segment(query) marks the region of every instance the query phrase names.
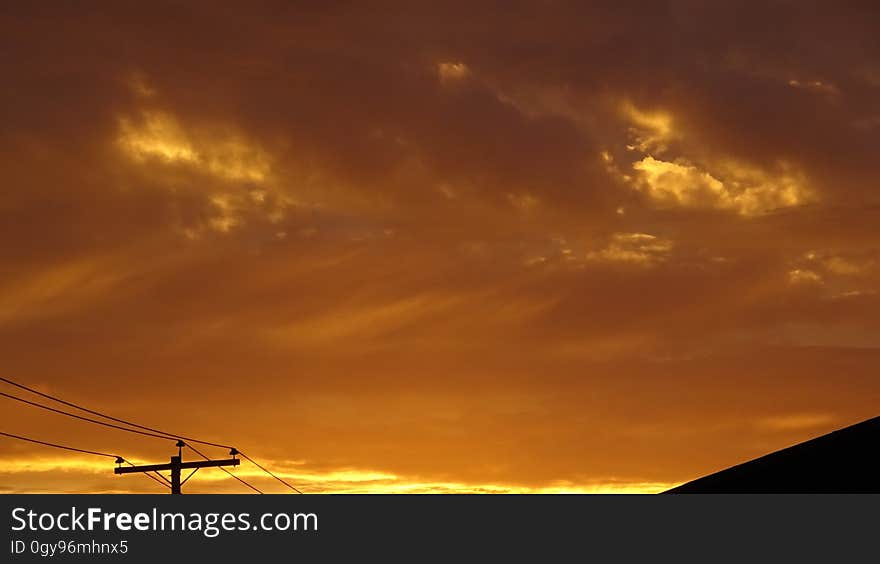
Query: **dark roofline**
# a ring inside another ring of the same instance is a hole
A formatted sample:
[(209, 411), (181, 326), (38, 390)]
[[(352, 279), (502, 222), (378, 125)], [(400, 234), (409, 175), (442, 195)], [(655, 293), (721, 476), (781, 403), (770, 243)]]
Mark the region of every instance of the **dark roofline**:
[(691, 481), (671, 489), (663, 493), (880, 493), (880, 415), (855, 424)]

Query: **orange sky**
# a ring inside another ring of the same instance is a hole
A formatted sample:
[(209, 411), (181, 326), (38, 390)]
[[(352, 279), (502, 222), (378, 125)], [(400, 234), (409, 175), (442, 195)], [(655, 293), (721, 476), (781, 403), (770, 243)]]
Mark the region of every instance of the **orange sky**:
[[(208, 3), (21, 4), (0, 9), (0, 112), (0, 375), (143, 424), (235, 445), (309, 491), (655, 491), (876, 414), (880, 391), (880, 207), (876, 169), (880, 135), (880, 19), (872, 4), (657, 2), (542, 3), (263, 3), (257, 9)], [(114, 477), (107, 462), (0, 438), (0, 491), (158, 491), (156, 484), (140, 476)], [(156, 463), (174, 454), (170, 444), (49, 414), (0, 398), (0, 430)], [(184, 488), (191, 492), (248, 491), (218, 471), (205, 469)], [(271, 492), (284, 490), (244, 465), (236, 472)]]

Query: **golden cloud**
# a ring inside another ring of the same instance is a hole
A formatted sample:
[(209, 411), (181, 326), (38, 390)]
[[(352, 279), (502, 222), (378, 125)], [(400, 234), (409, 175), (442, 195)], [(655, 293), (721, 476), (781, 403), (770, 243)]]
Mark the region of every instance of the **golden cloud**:
[(836, 252), (811, 250), (804, 255), (802, 260), (795, 261), (800, 266), (840, 277), (855, 277), (867, 274), (877, 265), (876, 257), (869, 254), (843, 254)]
[(265, 152), (233, 131), (192, 131), (185, 129), (173, 115), (159, 111), (143, 111), (137, 119), (125, 117), (119, 119), (119, 145), (128, 156), (141, 163), (152, 159), (165, 163), (186, 165), (200, 172), (231, 181), (246, 181), (259, 183), (266, 181), (270, 173), (269, 157)]
[(825, 413), (796, 413), (791, 414), (768, 417), (759, 420), (755, 423), (759, 428), (774, 431), (796, 431), (832, 425), (836, 421), (833, 415)]
[(131, 265), (120, 265), (118, 260), (110, 257), (93, 257), (64, 262), (18, 278), (11, 278), (0, 283), (0, 323), (14, 319), (43, 317), (70, 311), (94, 301), (100, 301), (104, 295), (124, 280), (131, 272)]
[(833, 84), (819, 80), (806, 80), (790, 79), (787, 84), (794, 88), (803, 89), (824, 94), (838, 94), (839, 92), (838, 88)]
[[(529, 485), (498, 483), (471, 483), (460, 481), (439, 481), (369, 469), (345, 468), (321, 470), (310, 470), (301, 463), (292, 464), (284, 461), (262, 461), (274, 469), (275, 474), (307, 493), (366, 494), (411, 493), (415, 494), (464, 493), (527, 493), (546, 494), (607, 493), (634, 494), (655, 493), (674, 487), (675, 483), (607, 478), (592, 479), (584, 482), (564, 481), (553, 481), (543, 485)], [(15, 477), (63, 472), (64, 483), (49, 491), (60, 491), (79, 480), (85, 480), (94, 489), (96, 481), (106, 484), (98, 489), (105, 492), (148, 492), (158, 490), (160, 486), (146, 481), (112, 475), (112, 462), (96, 461), (92, 458), (39, 456), (30, 458), (2, 458), (3, 470), (0, 476)], [(217, 469), (205, 469), (187, 486), (201, 491), (224, 492), (241, 491), (241, 486)], [(233, 470), (235, 475), (267, 491), (276, 486), (261, 470), (246, 464)]]
[(803, 269), (793, 269), (788, 272), (789, 280), (792, 284), (822, 284), (823, 280), (821, 276), (813, 270)]
[(389, 302), (354, 304), (324, 313), (317, 316), (268, 330), (269, 340), (284, 345), (295, 343), (315, 345), (331, 342), (340, 342), (351, 339), (366, 339), (375, 338), (387, 333), (400, 330), (418, 321), (424, 321), (462, 303), (464, 298), (459, 296), (447, 296), (427, 293), (422, 295), (403, 298)]
[(754, 215), (781, 208), (796, 206), (811, 201), (812, 196), (801, 173), (786, 165), (780, 165), (780, 173), (773, 174), (756, 167), (730, 161), (716, 163), (712, 173), (684, 159), (673, 161), (664, 161), (649, 155), (631, 165), (637, 173), (631, 184), (659, 207), (711, 208), (734, 211), (743, 215)]
[(673, 246), (672, 241), (644, 233), (614, 233), (608, 245), (598, 250), (587, 252), (586, 259), (590, 261), (597, 261), (631, 263), (646, 266), (651, 266), (666, 259)]
[(467, 78), (471, 72), (468, 66), (462, 62), (442, 62), (436, 65), (436, 71), (438, 76), (442, 82), (458, 81)]
[(647, 111), (639, 109), (629, 101), (625, 101), (621, 105), (620, 109), (625, 118), (632, 123), (630, 134), (634, 140), (634, 145), (628, 147), (633, 150), (637, 149), (642, 152), (656, 151), (662, 153), (667, 149), (667, 143), (677, 136), (673, 128), (673, 119), (670, 113), (659, 111)]

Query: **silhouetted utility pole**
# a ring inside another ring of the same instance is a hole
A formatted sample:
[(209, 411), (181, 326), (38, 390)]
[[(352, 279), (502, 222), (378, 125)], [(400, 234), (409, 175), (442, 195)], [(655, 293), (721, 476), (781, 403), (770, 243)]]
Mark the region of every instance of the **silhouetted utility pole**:
[[(114, 469), (114, 474), (124, 474), (140, 472), (157, 472), (170, 469), (171, 475), (170, 485), (172, 494), (181, 494), (181, 487), (199, 468), (211, 467), (236, 466), (240, 464), (240, 460), (234, 457), (239, 453), (235, 448), (230, 451), (231, 459), (209, 460), (186, 462), (182, 462), (182, 447), (187, 445), (181, 440), (175, 445), (179, 448), (177, 456), (171, 456), (169, 464), (160, 464), (124, 467), (120, 466)], [(192, 473), (181, 482), (181, 469), (193, 469)], [(124, 462), (122, 458), (117, 458), (118, 465)]]

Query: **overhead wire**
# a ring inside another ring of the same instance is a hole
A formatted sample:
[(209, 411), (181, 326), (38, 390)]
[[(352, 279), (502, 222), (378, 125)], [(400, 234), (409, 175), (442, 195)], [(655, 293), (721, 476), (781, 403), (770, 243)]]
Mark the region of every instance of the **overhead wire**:
[[(221, 448), (235, 449), (232, 446), (193, 438), (164, 431), (155, 428), (142, 425), (97, 411), (40, 391), (0, 376), (1, 381), (29, 392), (91, 414), (136, 428), (132, 429), (86, 417), (27, 400), (23, 398), (0, 392), (0, 396), (5, 397), (60, 414), (68, 416), (107, 427), (161, 439), (171, 440), (176, 439)], [(297, 493), (304, 493), (290, 484), (242, 452), (237, 451), (247, 460), (276, 480)], [(251, 489), (262, 494), (263, 492), (222, 467), (218, 467), (222, 470)], [(211, 460), (188, 443), (187, 446), (206, 460)]]
[[(162, 486), (171, 489), (171, 482), (166, 478), (156, 471), (152, 473), (159, 477), (158, 478), (147, 472), (140, 472), (145, 476), (158, 483)], [(133, 467), (136, 465), (129, 461), (125, 460), (126, 463)]]
[[(0, 435), (7, 437), (41, 445), (70, 451), (99, 456), (113, 458), (117, 460), (122, 460), (132, 466), (134, 466), (134, 464), (122, 457), (117, 455), (72, 447), (55, 443), (48, 442), (9, 433), (4, 432), (0, 432)], [(166, 487), (170, 487), (163, 483), (156, 478), (150, 475), (145, 473), (147, 477), (157, 482)]]
[(61, 410), (22, 398), (12, 395), (0, 392), (0, 396), (27, 404), (36, 407), (81, 420), (116, 429), (161, 439), (166, 440), (173, 440), (173, 437), (132, 429), (90, 418), (71, 413), (67, 411)]
[[(218, 466), (218, 468), (246, 486), (259, 494), (263, 494), (264, 492), (249, 483), (240, 477), (231, 472), (222, 466)], [(191, 445), (187, 444), (186, 446), (192, 450), (197, 454), (206, 460), (210, 460), (211, 459)]]
[(0, 432), (0, 435), (20, 440), (66, 450), (88, 454), (112, 458), (122, 458), (117, 455), (82, 449), (44, 441), (39, 440), (3, 432)]
[(286, 486), (290, 488), (298, 494), (304, 493), (264, 467), (249, 457), (243, 452), (239, 451), (240, 455), (271, 476)]
[(197, 467), (181, 482), (181, 486), (183, 486), (199, 469), (199, 467)]
[(232, 446), (212, 442), (204, 441), (193, 438), (166, 432), (161, 430), (145, 426), (129, 421), (102, 413), (39, 391), (6, 378), (0, 377), (0, 381), (46, 398), (80, 410), (85, 412), (140, 429), (163, 435), (169, 438), (180, 439), (210, 446), (222, 448), (232, 448)]

